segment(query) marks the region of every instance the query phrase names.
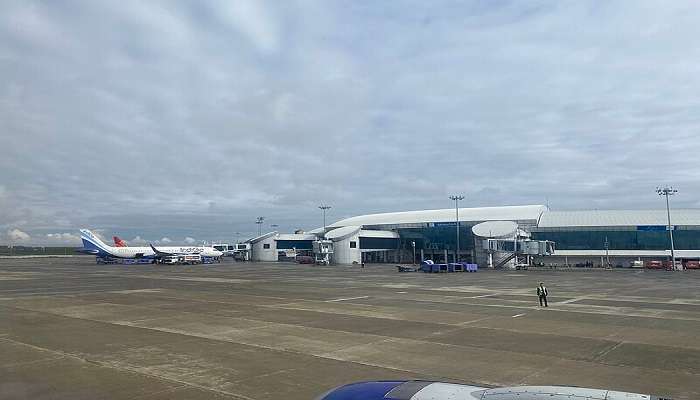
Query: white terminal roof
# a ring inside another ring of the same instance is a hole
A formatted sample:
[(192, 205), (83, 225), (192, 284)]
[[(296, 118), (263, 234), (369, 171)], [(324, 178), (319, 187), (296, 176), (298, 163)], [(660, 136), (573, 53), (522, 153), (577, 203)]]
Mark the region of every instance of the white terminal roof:
[[(455, 220), (455, 208), (446, 209), (400, 212), (374, 214), (352, 217), (334, 223), (327, 226), (334, 228), (349, 226), (363, 226), (409, 224), (437, 222), (451, 222)], [(530, 221), (536, 222), (547, 209), (545, 205), (527, 205), (521, 206), (484, 207), (474, 208), (459, 208), (459, 220), (465, 222), (478, 222), (495, 220)]]
[(399, 234), (395, 231), (373, 230), (361, 230), (359, 234), (360, 237), (371, 238), (399, 238)]
[[(667, 225), (667, 216), (665, 208), (655, 210), (597, 210), (575, 211), (548, 211), (543, 213), (538, 224), (538, 228), (573, 227), (600, 227), (623, 226)], [(671, 209), (671, 221), (673, 225), (700, 225), (700, 209)]]
[(317, 237), (314, 235), (309, 233), (306, 233), (302, 234), (279, 234), (274, 238), (277, 240), (316, 240)]
[(360, 237), (373, 238), (399, 238), (399, 234), (393, 231), (373, 230), (365, 230), (358, 226), (344, 226), (346, 227), (337, 228), (330, 231), (325, 235), (326, 239), (337, 241), (341, 240), (358, 233)]
[(334, 229), (330, 231), (325, 234), (326, 239), (335, 240), (337, 241), (349, 236), (354, 235), (360, 231), (361, 227), (352, 225), (350, 226), (345, 226), (340, 228)]
[(258, 242), (266, 239), (277, 234), (277, 231), (272, 231), (253, 238), (247, 240), (246, 242), (251, 243), (256, 243)]

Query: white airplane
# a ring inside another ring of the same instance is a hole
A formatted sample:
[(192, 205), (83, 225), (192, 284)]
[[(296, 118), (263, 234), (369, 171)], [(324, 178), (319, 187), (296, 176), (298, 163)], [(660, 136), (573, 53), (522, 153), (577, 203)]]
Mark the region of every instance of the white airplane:
[(601, 389), (595, 389), (560, 386), (527, 386), (496, 388), (490, 388), (430, 381), (371, 381), (350, 384), (334, 389), (318, 397), (317, 400), (672, 400), (669, 398), (650, 395)]
[(152, 245), (148, 247), (119, 247), (107, 245), (88, 229), (80, 229), (83, 248), (78, 250), (83, 253), (92, 254), (101, 257), (128, 258), (148, 258), (159, 259), (166, 256), (185, 255), (199, 255), (205, 257), (221, 257), (223, 253), (211, 247), (191, 246), (193, 247), (171, 246), (157, 248)]

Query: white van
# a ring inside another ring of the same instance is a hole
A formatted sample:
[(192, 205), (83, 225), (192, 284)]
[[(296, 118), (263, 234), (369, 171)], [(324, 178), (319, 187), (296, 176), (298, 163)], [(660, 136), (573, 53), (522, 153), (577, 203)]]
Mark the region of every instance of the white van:
[(180, 257), (176, 256), (164, 256), (166, 257), (162, 257), (160, 261), (163, 264), (177, 264), (179, 261), (180, 263)]
[(201, 255), (197, 254), (190, 254), (188, 255), (180, 256), (181, 259), (183, 264), (200, 264), (202, 263), (202, 259)]

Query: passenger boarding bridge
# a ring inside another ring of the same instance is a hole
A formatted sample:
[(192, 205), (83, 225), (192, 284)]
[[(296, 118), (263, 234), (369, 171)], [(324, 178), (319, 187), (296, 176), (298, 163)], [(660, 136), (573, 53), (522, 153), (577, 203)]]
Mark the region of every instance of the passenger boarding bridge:
[(525, 268), (531, 264), (533, 256), (549, 256), (554, 254), (555, 248), (555, 242), (544, 240), (531, 240), (529, 232), (519, 228), (517, 223), (510, 221), (490, 221), (475, 225), (472, 229), (474, 235), (482, 240), (482, 245), (487, 254), (487, 264), (489, 268)]

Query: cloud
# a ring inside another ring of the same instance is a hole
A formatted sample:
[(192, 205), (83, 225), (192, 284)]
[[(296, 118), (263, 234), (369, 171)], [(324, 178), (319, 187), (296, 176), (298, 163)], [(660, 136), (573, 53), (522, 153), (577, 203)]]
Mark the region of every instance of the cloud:
[(48, 243), (48, 244), (63, 245), (80, 245), (81, 241), (80, 235), (69, 233), (50, 233), (45, 235)]
[(16, 228), (7, 231), (7, 236), (12, 243), (23, 242), (27, 242), (31, 240), (31, 236), (25, 232), (20, 230)]
[(270, 10), (262, 2), (254, 0), (242, 0), (234, 2), (222, 2), (216, 10), (216, 13), (223, 19), (225, 23), (239, 32), (252, 42), (256, 49), (264, 53), (269, 53), (277, 50), (279, 45), (279, 35), (277, 25), (270, 14)]
[(197, 243), (196, 242), (196, 240), (194, 238), (190, 237), (185, 237), (184, 239), (184, 243), (189, 245)]
[(139, 236), (137, 236), (135, 237), (128, 242), (134, 245), (143, 245), (147, 244), (147, 241), (143, 239)]
[(164, 237), (159, 240), (156, 240), (156, 243), (161, 244), (168, 244), (172, 243), (172, 240), (166, 237)]
[(86, 226), (137, 239), (131, 245), (145, 245), (145, 238), (192, 236), (205, 241), (256, 236), (255, 216), (263, 216), (280, 231), (321, 227), (320, 202), (331, 204), (326, 221), (365, 213), (450, 207), (449, 193), (464, 193), (464, 206), (550, 203), (554, 209), (607, 208), (664, 208), (654, 189), (658, 184), (672, 184), (681, 190), (673, 199), (673, 207), (700, 207), (697, 154), (700, 150), (697, 86), (700, 82), (700, 52), (693, 41), (700, 33), (700, 9), (691, 1), (623, 3), (480, 2), (420, 4), (286, 1), (256, 1), (177, 3), (156, 0), (145, 3), (0, 2), (0, 106), (4, 142), (0, 150), (0, 233), (19, 227), (35, 241), (44, 241), (48, 233), (76, 231)]

